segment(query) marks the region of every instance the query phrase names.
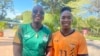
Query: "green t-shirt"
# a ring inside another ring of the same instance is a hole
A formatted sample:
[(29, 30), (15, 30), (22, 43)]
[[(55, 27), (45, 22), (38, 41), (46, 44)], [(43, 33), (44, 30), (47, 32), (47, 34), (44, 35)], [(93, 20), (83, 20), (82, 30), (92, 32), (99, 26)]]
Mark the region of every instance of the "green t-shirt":
[(51, 33), (49, 29), (47, 28), (49, 27), (44, 26), (43, 25), (37, 33), (32, 27), (31, 24), (24, 24), (20, 26), (20, 31), (19, 29), (18, 34), (20, 41), (20, 42), (22, 46), (22, 56), (47, 56), (45, 54), (47, 45), (48, 45), (49, 40), (50, 42), (50, 37)]

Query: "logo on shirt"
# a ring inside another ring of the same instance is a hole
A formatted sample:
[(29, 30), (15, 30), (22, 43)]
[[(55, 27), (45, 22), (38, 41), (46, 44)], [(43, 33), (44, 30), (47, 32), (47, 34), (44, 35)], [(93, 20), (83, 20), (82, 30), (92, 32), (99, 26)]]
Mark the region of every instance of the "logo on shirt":
[(71, 48), (75, 48), (76, 45), (72, 43), (70, 45)]
[(23, 36), (26, 38), (30, 38), (30, 35), (27, 34)]
[(56, 42), (58, 42), (58, 40), (53, 40)]
[(43, 36), (43, 41), (47, 42), (48, 40), (48, 36), (46, 35)]
[(70, 47), (71, 47), (70, 54), (72, 56), (74, 55), (74, 50), (76, 45), (72, 43), (71, 42)]
[(58, 42), (60, 40), (58, 38), (54, 38), (54, 42)]

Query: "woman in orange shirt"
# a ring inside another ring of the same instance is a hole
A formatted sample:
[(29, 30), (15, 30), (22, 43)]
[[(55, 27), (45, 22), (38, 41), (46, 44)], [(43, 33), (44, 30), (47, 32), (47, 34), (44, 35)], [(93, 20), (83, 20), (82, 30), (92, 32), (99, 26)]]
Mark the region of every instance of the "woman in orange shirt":
[(63, 7), (61, 10), (60, 20), (61, 28), (60, 30), (54, 33), (53, 32), (52, 39), (52, 40), (50, 44), (52, 48), (49, 52), (48, 55), (49, 56), (88, 56), (87, 46), (86, 41), (83, 35), (79, 32), (71, 28), (71, 24), (73, 20), (72, 18), (73, 18), (71, 11), (71, 8), (69, 7)]

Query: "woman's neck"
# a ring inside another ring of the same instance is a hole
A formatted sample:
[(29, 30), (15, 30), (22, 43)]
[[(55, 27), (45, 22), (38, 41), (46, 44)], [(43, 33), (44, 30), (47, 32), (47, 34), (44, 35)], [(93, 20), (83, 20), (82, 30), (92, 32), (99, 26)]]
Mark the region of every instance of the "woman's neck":
[(32, 25), (31, 23), (32, 27), (35, 31), (39, 31), (39, 30), (42, 26), (42, 24), (38, 24), (32, 23)]
[(68, 29), (61, 29), (61, 33), (65, 36), (66, 36), (72, 33), (74, 31), (70, 28)]

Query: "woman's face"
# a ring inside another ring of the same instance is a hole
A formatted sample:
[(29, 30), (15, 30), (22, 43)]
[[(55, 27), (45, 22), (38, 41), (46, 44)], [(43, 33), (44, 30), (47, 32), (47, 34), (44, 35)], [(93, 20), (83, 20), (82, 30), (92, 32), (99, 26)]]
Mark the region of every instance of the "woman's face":
[(63, 29), (67, 29), (71, 27), (72, 20), (72, 16), (71, 12), (66, 10), (67, 11), (63, 11), (61, 14), (60, 19), (61, 28)]
[(38, 6), (34, 8), (32, 12), (32, 18), (34, 23), (36, 23), (41, 24), (44, 18), (44, 12), (42, 7)]

